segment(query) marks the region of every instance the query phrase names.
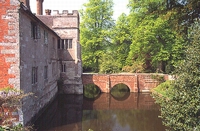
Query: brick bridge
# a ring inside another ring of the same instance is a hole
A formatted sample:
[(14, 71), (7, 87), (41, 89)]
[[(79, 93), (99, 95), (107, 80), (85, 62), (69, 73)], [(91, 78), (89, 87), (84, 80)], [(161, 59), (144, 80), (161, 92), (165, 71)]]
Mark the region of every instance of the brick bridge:
[(100, 88), (101, 92), (105, 92), (108, 93), (115, 85), (120, 84), (124, 84), (128, 86), (130, 90), (130, 92), (149, 92), (152, 88), (156, 87), (156, 86), (161, 83), (155, 78), (163, 78), (166, 80), (168, 79), (168, 75), (162, 74), (144, 73), (129, 73), (111, 74), (97, 74), (87, 73), (83, 73), (82, 76), (82, 81), (83, 85), (91, 84), (95, 84), (96, 85)]

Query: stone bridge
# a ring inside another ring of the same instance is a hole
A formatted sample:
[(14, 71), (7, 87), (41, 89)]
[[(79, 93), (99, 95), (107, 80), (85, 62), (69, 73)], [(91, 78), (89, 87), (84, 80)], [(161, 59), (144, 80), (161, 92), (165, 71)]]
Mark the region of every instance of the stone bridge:
[(104, 92), (109, 93), (110, 91), (115, 85), (120, 84), (124, 84), (128, 86), (130, 90), (130, 92), (148, 92), (153, 88), (157, 86), (161, 81), (159, 80), (166, 80), (168, 79), (168, 75), (164, 74), (145, 73), (129, 73), (111, 74), (97, 74), (87, 73), (83, 73), (82, 76), (82, 81), (83, 85), (91, 84), (95, 84), (96, 85), (100, 88), (101, 92)]

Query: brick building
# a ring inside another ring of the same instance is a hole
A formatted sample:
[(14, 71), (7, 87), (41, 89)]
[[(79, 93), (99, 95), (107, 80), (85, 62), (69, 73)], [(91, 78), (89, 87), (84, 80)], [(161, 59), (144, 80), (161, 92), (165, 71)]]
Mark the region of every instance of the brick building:
[(67, 10), (60, 14), (57, 10), (55, 14), (51, 16), (51, 10), (45, 10), (46, 15), (42, 15), (42, 6), (43, 0), (37, 0), (37, 15), (33, 14), (30, 9), (29, 0), (1, 0), (0, 3), (1, 6), (0, 11), (0, 79), (0, 88), (11, 87), (22, 90), (26, 93), (33, 92), (34, 96), (29, 96), (23, 100), (22, 112), (20, 120), (24, 125), (38, 116), (37, 114), (54, 98), (58, 91), (58, 87), (57, 83), (59, 79), (63, 81), (63, 87), (60, 92), (78, 94), (83, 94), (83, 89), (81, 77), (82, 71), (80, 43), (79, 42), (79, 15), (77, 10), (69, 14)]

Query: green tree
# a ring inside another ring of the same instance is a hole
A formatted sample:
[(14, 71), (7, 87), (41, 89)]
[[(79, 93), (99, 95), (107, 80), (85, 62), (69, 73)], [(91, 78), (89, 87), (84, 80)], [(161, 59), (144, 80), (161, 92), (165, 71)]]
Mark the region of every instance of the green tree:
[(81, 38), (80, 37), (82, 48), (82, 56), (84, 72), (86, 70), (97, 72), (99, 71), (99, 62), (101, 57), (106, 51), (107, 47), (110, 43), (109, 32), (112, 28), (114, 24), (114, 20), (112, 19), (113, 11), (113, 1), (111, 0), (89, 0), (89, 2), (85, 4), (84, 3), (84, 8), (80, 11), (81, 17), (82, 18), (80, 26), (81, 32), (80, 34)]
[(113, 56), (115, 56), (115, 60), (114, 58), (115, 63), (118, 63), (119, 67), (120, 68), (117, 70), (121, 70), (126, 64), (126, 60), (128, 56), (128, 54), (130, 50), (130, 46), (132, 42), (131, 41), (131, 37), (129, 24), (130, 24), (128, 16), (126, 14), (122, 13), (118, 18), (118, 21), (117, 19), (116, 24), (113, 29), (111, 33), (112, 44), (110, 46), (110, 51), (111, 51)]
[(99, 70), (100, 68), (99, 72), (102, 73), (108, 74), (109, 73), (115, 73), (120, 72), (120, 63), (117, 62), (116, 57), (110, 52), (106, 52), (108, 53), (103, 54), (100, 60), (100, 63)]
[(199, 17), (200, 10), (199, 5), (200, 7), (200, 3), (199, 0), (167, 0), (163, 3), (165, 6), (165, 13), (168, 13), (167, 17), (168, 17), (171, 27), (177, 31), (179, 33), (186, 36), (187, 35), (188, 27), (190, 27), (192, 23), (193, 24), (195, 19)]
[(130, 47), (130, 51), (127, 60), (127, 65), (136, 65), (133, 63), (143, 63), (144, 70), (147, 72), (154, 72), (156, 71), (167, 72), (169, 73), (172, 69), (168, 71), (165, 69), (170, 67), (170, 68), (176, 65), (182, 57), (182, 49), (184, 48), (183, 44), (183, 40), (181, 36), (179, 36), (177, 32), (173, 30), (170, 26), (170, 22), (168, 18), (165, 18), (170, 14), (163, 13), (166, 7), (163, 5), (163, 1), (159, 0), (155, 0), (149, 1), (148, 0), (142, 1), (136, 1), (130, 0), (129, 6), (131, 10), (130, 19), (130, 23), (132, 38), (132, 43)]
[(128, 55), (131, 42), (130, 31), (129, 26), (129, 22), (128, 18), (126, 14), (122, 13), (117, 20), (115, 25), (109, 33), (108, 35), (109, 35), (111, 43), (107, 46), (106, 52), (104, 53), (100, 59), (100, 63), (99, 65), (101, 74), (102, 73), (115, 73), (120, 72), (125, 65), (126, 63), (126, 59)]

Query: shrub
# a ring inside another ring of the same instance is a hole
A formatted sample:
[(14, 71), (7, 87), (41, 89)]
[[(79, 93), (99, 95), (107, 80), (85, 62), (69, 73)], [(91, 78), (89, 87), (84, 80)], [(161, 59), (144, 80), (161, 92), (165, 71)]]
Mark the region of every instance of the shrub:
[(175, 69), (177, 77), (172, 84), (173, 87), (172, 90), (167, 90), (165, 91), (169, 94), (165, 94), (166, 97), (157, 97), (157, 101), (161, 106), (161, 116), (163, 120), (164, 125), (168, 126), (170, 130), (187, 131), (195, 131), (200, 130), (200, 41), (199, 43), (200, 37), (200, 23), (196, 22), (195, 23), (190, 29), (189, 39), (189, 43), (186, 51), (185, 52), (186, 57), (184, 61)]

